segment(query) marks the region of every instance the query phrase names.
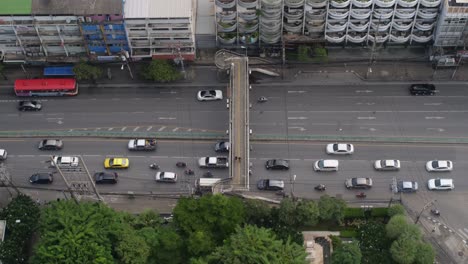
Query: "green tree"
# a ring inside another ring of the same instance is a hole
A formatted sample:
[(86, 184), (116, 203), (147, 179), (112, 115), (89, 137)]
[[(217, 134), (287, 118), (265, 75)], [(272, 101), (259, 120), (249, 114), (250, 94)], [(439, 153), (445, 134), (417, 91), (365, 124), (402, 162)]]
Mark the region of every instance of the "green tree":
[(338, 248), (333, 252), (332, 257), (332, 263), (335, 264), (360, 264), (362, 256), (361, 253), (358, 243), (354, 242), (352, 243), (348, 243), (342, 244), (342, 246)]
[(5, 208), (0, 211), (0, 219), (6, 220), (7, 226), (5, 240), (6, 241), (0, 244), (0, 260), (4, 263), (27, 263), (27, 253), (28, 244), (34, 231), (37, 229), (37, 220), (40, 214), (40, 210), (37, 204), (28, 196), (20, 194), (11, 201)]
[(173, 212), (174, 216), (174, 223), (183, 237), (188, 237), (187, 248), (190, 254), (194, 256), (200, 256), (209, 253), (213, 250), (214, 246), (220, 244), (234, 232), (236, 227), (244, 223), (245, 215), (244, 206), (241, 200), (237, 198), (230, 198), (220, 195), (207, 195), (199, 199), (189, 198), (183, 198), (179, 200)]
[(146, 227), (151, 227), (155, 228), (160, 226), (163, 222), (161, 217), (160, 217), (159, 213), (154, 210), (149, 209), (144, 211), (137, 216), (133, 218), (133, 220), (131, 223), (132, 227), (136, 229), (140, 229)]
[(386, 228), (387, 236), (392, 239), (397, 239), (405, 230), (408, 226), (409, 224), (407, 221), (406, 216), (402, 215), (394, 215), (389, 221), (386, 226)]
[(415, 258), (415, 264), (430, 264), (434, 263), (435, 257), (435, 253), (433, 248), (430, 244), (422, 242), (421, 242), (417, 244)]
[(403, 235), (393, 242), (390, 248), (390, 250), (392, 257), (394, 261), (400, 264), (412, 264), (415, 259), (418, 242), (414, 238), (407, 236)]
[(406, 212), (404, 207), (400, 204), (396, 204), (396, 205), (391, 206), (388, 211), (389, 218), (390, 217), (392, 217), (396, 215), (405, 215)]
[(279, 218), (280, 222), (286, 225), (294, 227), (297, 227), (298, 223), (298, 221), (296, 213), (296, 203), (290, 198), (286, 198), (281, 200), (279, 210)]
[(312, 201), (302, 200), (298, 202), (296, 209), (297, 220), (300, 226), (312, 226), (317, 224), (318, 223), (319, 215), (320, 215), (318, 206), (316, 202), (314, 201)]
[(334, 198), (336, 197), (331, 197), (327, 195), (322, 195), (318, 203), (319, 211), (320, 215), (319, 216), (320, 220), (324, 221), (328, 221), (330, 220), (335, 221), (339, 223), (343, 220), (344, 216), (344, 209), (346, 208), (346, 204), (342, 199)]
[(102, 76), (102, 69), (96, 66), (93, 66), (83, 61), (80, 61), (73, 69), (73, 71), (77, 80), (92, 80), (94, 81), (98, 79)]
[(260, 200), (246, 199), (244, 200), (245, 216), (245, 221), (247, 224), (254, 225), (261, 227), (272, 227), (271, 210), (270, 206), (267, 203)]
[(419, 240), (422, 238), (422, 234), (421, 230), (418, 225), (417, 225), (409, 223), (408, 224), (404, 229), (401, 235), (404, 235), (412, 238), (415, 240)]
[(136, 232), (132, 229), (129, 228), (120, 234), (120, 240), (117, 244), (115, 249), (116, 255), (117, 253), (118, 258), (122, 264), (134, 264), (147, 263), (147, 261), (150, 251), (149, 247), (144, 239), (136, 234)]
[(171, 82), (179, 80), (181, 78), (181, 74), (178, 72), (173, 64), (166, 60), (152, 60), (150, 64), (143, 69), (142, 75), (145, 79), (154, 81), (159, 82)]
[(227, 264), (244, 263), (248, 264), (265, 263), (277, 263), (300, 264), (308, 263), (306, 260), (306, 253), (303, 247), (290, 241), (283, 242), (277, 238), (271, 230), (248, 225), (243, 228), (238, 227), (235, 233), (228, 238), (222, 246), (217, 248), (212, 254), (207, 257), (208, 263), (213, 264), (223, 263)]
[(165, 226), (158, 228), (146, 227), (141, 229), (137, 231), (137, 234), (143, 238), (146, 242), (150, 249), (147, 264), (157, 264), (161, 263), (172, 264), (178, 264), (183, 263), (183, 241), (181, 238), (171, 226)]
[(383, 223), (375, 221), (369, 221), (365, 224), (360, 226), (358, 231), (358, 238), (360, 247), (362, 254), (362, 258), (361, 263), (366, 264), (372, 264), (377, 263), (382, 264), (391, 263), (391, 256), (389, 250), (390, 244), (391, 246), (391, 241), (386, 235), (385, 225)]

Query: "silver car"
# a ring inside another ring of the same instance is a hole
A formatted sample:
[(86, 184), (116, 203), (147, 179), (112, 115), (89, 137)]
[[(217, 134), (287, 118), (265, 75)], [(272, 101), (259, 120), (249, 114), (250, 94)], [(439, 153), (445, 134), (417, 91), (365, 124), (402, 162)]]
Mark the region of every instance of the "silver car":
[(400, 168), (400, 161), (398, 160), (376, 160), (374, 163), (374, 168), (377, 170), (399, 170)]
[(314, 170), (317, 171), (338, 171), (339, 163), (339, 162), (340, 161), (336, 160), (322, 159), (317, 161), (314, 164)]
[(333, 144), (328, 144), (326, 148), (326, 153), (328, 154), (332, 154), (343, 155), (350, 154), (354, 153), (354, 148), (353, 144), (341, 143), (331, 143)]
[(453, 169), (453, 162), (448, 160), (431, 160), (433, 161), (428, 161), (426, 164), (426, 170), (429, 172), (441, 172), (452, 171)]

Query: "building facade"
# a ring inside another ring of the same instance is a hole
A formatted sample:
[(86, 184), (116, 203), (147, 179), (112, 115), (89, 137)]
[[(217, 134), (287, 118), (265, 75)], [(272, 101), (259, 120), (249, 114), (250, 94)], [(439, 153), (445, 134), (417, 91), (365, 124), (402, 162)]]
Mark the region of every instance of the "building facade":
[(468, 1), (464, 0), (450, 0), (443, 3), (443, 7), (439, 16), (438, 22), (435, 34), (434, 46), (439, 47), (458, 47), (465, 48), (468, 41), (468, 30), (467, 26), (468, 16)]

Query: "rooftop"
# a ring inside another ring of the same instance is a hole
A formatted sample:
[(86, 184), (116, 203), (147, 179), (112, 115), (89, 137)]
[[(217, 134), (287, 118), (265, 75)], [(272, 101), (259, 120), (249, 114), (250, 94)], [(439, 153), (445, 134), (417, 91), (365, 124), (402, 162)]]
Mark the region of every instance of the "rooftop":
[(0, 15), (19, 15), (30, 14), (31, 12), (31, 1), (33, 0), (2, 0), (1, 3)]
[(127, 18), (186, 18), (192, 16), (192, 0), (126, 0), (124, 8), (124, 17)]
[(122, 0), (29, 0), (30, 2), (32, 1), (32, 8), (31, 13), (38, 15), (88, 15), (107, 14), (122, 14)]

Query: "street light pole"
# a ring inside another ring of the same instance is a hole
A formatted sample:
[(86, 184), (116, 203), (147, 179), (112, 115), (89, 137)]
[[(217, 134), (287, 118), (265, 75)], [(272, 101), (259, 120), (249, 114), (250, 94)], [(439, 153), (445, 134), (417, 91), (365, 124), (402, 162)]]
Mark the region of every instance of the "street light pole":
[(295, 186), (296, 175), (292, 175), (292, 178), (290, 178), (291, 182), (291, 196), (293, 200), (295, 199), (294, 192), (294, 184)]
[(425, 204), (417, 217), (414, 223), (415, 224), (417, 224), (423, 212), (430, 206), (435, 202), (438, 200), (434, 200), (432, 201), (431, 201)]

